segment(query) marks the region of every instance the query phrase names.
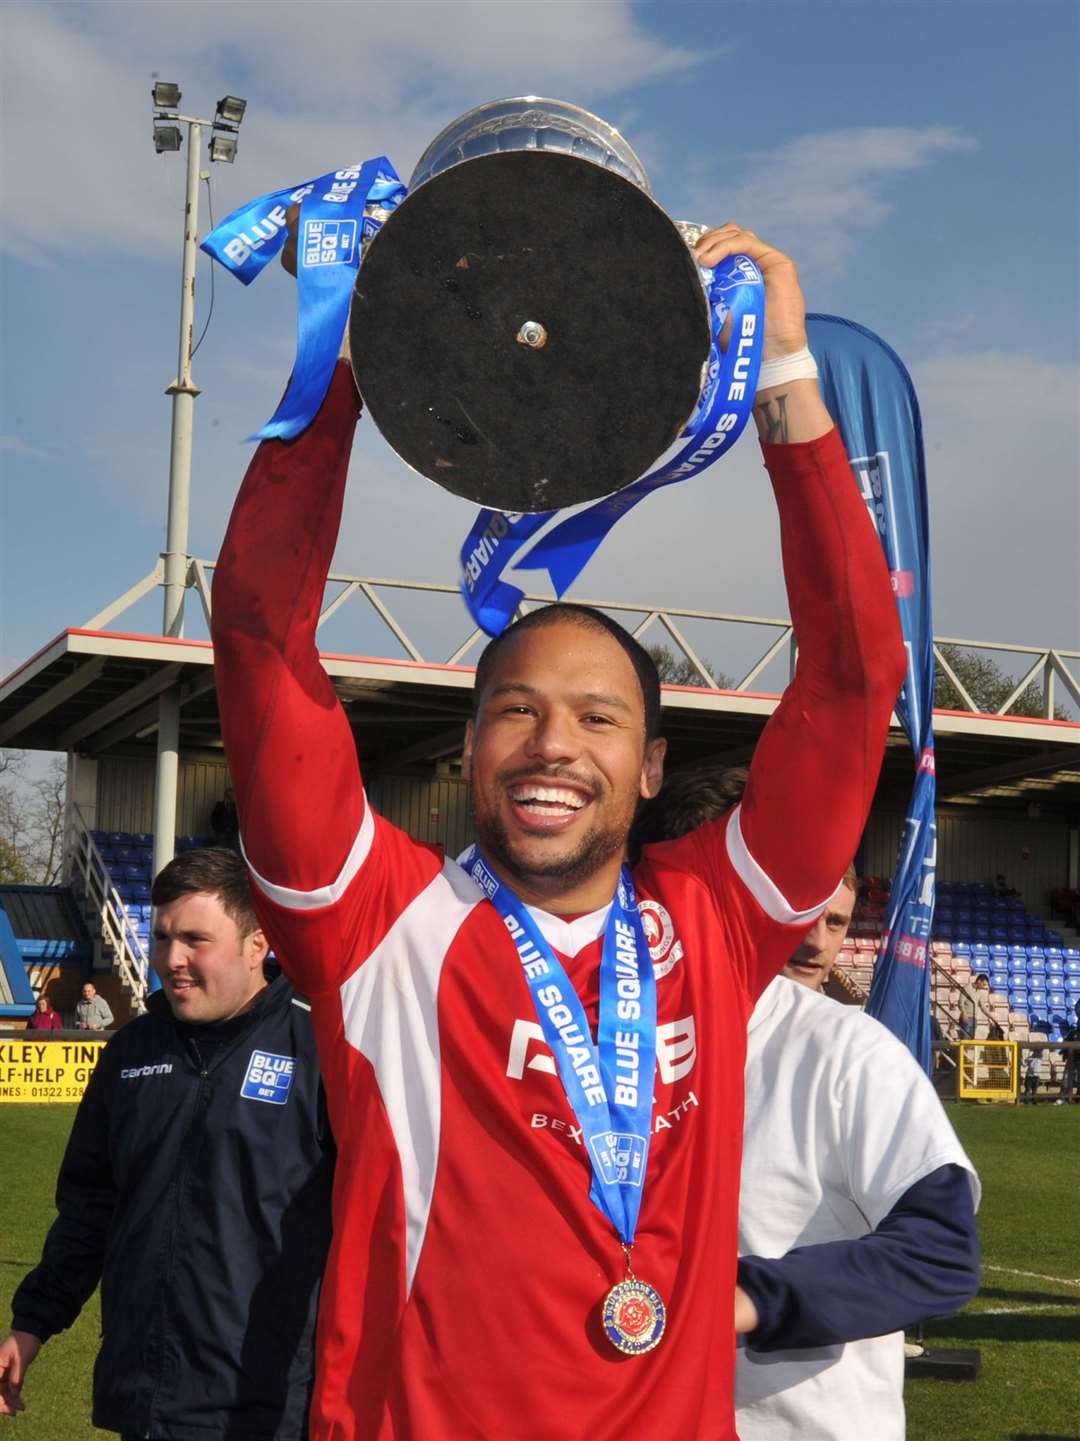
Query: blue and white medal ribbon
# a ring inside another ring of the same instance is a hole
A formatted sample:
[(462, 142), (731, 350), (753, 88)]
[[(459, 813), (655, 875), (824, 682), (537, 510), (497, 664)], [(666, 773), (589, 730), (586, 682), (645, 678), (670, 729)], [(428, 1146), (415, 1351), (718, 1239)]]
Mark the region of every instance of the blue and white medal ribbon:
[[(548, 522), (552, 513), (517, 515), (482, 509), (461, 550), (461, 594), (476, 624), (492, 636), (500, 633), (511, 622), (524, 592), (502, 578), (511, 563), (519, 570), (545, 569), (560, 600), (619, 519), (648, 495), (668, 485), (692, 478), (733, 447), (751, 414), (761, 362), (764, 337), (764, 286), (758, 266), (742, 254), (728, 258), (717, 270), (702, 270), (709, 297), (713, 337), (707, 384), (684, 434), (688, 441), (667, 464), (612, 495), (574, 513), (553, 527), (522, 559), (514, 559), (526, 543)], [(720, 334), (730, 316), (731, 326), (726, 351), (720, 347)]]
[(360, 262), (363, 244), (380, 228), (382, 221), (364, 210), (369, 205), (392, 211), (407, 192), (386, 156), (327, 174), (302, 185), (269, 193), (233, 211), (200, 245), (246, 285), (251, 283), (283, 245), (287, 234), (286, 211), (291, 204), (300, 203), (297, 255), (298, 337), (296, 358), (289, 386), (273, 417), (252, 437), (291, 439), (303, 431), (320, 408), (330, 382), (346, 324), (355, 272)]
[(601, 959), (598, 1034), (594, 1044), (586, 1013), (561, 962), (525, 906), (473, 847), (461, 862), (498, 911), (514, 943), (545, 1040), (553, 1054), (566, 1097), (580, 1128), (592, 1175), (590, 1199), (610, 1221), (620, 1239), (627, 1262), (627, 1279), (614, 1287), (603, 1302), (603, 1325), (613, 1345), (627, 1354), (641, 1354), (659, 1344), (666, 1322), (665, 1306), (656, 1290), (632, 1274), (630, 1259), (643, 1192), (650, 1146), (656, 1059), (656, 989), (652, 962), (629, 869), (624, 864), (608, 918)]

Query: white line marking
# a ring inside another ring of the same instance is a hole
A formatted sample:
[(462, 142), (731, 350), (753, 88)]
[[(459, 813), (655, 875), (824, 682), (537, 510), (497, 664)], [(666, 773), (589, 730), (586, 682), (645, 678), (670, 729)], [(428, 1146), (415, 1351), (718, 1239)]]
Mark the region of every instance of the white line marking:
[(973, 1316), (994, 1316), (1035, 1313), (1044, 1313), (1069, 1314), (1074, 1308), (1074, 1304), (1066, 1300), (1056, 1305), (1038, 1305), (997, 1308), (973, 1308), (965, 1314)]
[(986, 1271), (991, 1271), (1047, 1281), (1063, 1285), (1080, 1287), (1080, 1279), (1063, 1278), (1019, 1269), (986, 1263), (982, 1268)]

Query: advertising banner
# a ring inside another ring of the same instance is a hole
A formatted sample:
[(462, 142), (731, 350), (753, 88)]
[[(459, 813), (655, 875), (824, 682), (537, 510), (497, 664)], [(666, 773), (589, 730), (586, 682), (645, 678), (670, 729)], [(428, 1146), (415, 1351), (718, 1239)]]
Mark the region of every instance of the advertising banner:
[(105, 1040), (83, 1040), (35, 1039), (0, 1039), (0, 1102), (17, 1102), (38, 1104), (54, 1102), (79, 1102), (99, 1059)]

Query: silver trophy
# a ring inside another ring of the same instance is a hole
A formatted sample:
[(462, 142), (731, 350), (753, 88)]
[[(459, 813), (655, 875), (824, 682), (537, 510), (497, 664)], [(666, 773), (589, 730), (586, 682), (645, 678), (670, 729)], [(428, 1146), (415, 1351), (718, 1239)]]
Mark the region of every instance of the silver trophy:
[(690, 246), (705, 227), (675, 224), (653, 200), (641, 161), (620, 134), (603, 120), (567, 102), (524, 96), (485, 104), (454, 121), (427, 147), (410, 180), (410, 193), (373, 239), (357, 275), (350, 320), (350, 341), (358, 388), (376, 425), (408, 465), (447, 489), (485, 506), (515, 512), (552, 510), (609, 495), (635, 480), (677, 439), (697, 406), (710, 354), (709, 302)]

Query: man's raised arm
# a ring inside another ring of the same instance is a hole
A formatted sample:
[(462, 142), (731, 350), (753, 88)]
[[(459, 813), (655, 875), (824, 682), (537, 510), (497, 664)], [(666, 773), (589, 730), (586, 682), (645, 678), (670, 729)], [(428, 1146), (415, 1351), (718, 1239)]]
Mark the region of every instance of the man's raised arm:
[(338, 878), (360, 832), (366, 809), (350, 726), (316, 651), (315, 632), (338, 532), (351, 445), (360, 406), (349, 366), (343, 360), (337, 365), (326, 399), (311, 425), (294, 441), (265, 440), (257, 449), (239, 492), (214, 576), (212, 629), (216, 682), (226, 754), (235, 791), (246, 858), (257, 874), (276, 885), (310, 893)]
[(763, 373), (755, 405), (755, 416), (779, 512), (784, 572), (799, 655), (796, 674), (759, 741), (729, 851), (746, 882), (773, 918), (809, 924), (833, 891), (858, 846), (880, 771), (890, 715), (905, 673), (905, 653), (883, 551), (850, 470), (843, 443), (823, 403), (817, 380), (797, 374), (808, 360), (804, 303), (794, 262), (750, 233), (730, 224), (705, 234), (695, 247), (701, 264), (716, 265), (729, 254), (745, 252), (760, 266), (766, 285), (766, 330)]

